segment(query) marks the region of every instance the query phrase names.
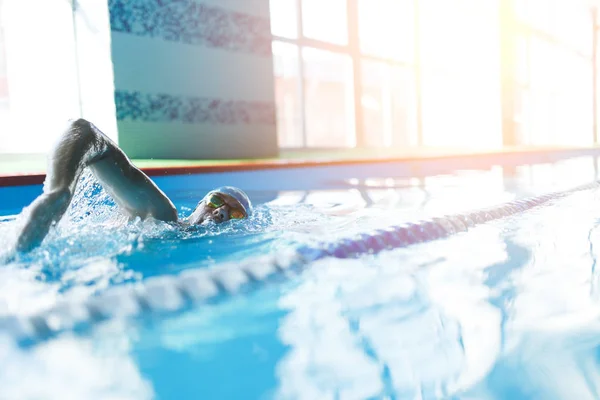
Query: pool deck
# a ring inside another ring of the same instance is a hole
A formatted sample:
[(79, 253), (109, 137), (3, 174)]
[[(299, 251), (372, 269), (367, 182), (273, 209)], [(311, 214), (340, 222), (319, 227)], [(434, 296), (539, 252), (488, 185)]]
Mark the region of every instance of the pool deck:
[[(523, 160), (533, 157), (539, 162), (583, 156), (600, 156), (600, 146), (584, 147), (554, 147), (524, 146), (490, 150), (433, 148), (407, 149), (355, 149), (333, 150), (282, 150), (279, 157), (266, 159), (218, 160), (173, 160), (145, 159), (133, 160), (134, 164), (151, 176), (259, 170), (289, 168), (310, 168), (308, 167), (380, 163), (391, 163), (446, 162), (474, 161), (484, 165), (493, 165), (516, 159)], [(0, 186), (39, 184), (44, 182), (46, 167), (46, 154), (6, 154), (0, 156)]]

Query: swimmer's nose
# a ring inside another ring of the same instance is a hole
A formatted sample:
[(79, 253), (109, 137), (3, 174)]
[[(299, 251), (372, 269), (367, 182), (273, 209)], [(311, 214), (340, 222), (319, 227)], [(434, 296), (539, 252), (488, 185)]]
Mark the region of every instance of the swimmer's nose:
[(217, 209), (214, 210), (212, 214), (213, 218), (214, 221), (219, 223), (227, 220), (228, 215), (226, 211), (222, 206), (221, 208)]

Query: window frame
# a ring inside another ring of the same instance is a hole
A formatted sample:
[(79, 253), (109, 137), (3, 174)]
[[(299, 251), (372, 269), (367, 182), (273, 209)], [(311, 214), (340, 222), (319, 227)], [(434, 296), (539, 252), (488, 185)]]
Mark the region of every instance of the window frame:
[[(351, 27), (358, 27), (358, 0), (346, 0), (348, 39), (346, 46), (305, 37), (303, 31), (302, 0), (294, 0), (296, 16), (296, 38), (293, 39), (272, 34), (272, 40), (296, 46), (298, 54), (298, 82), (301, 146), (293, 146), (279, 145), (284, 149), (308, 149), (315, 150), (320, 148), (307, 146), (305, 84), (304, 63), (302, 57), (302, 49), (307, 47), (350, 56), (353, 68), (354, 122), (354, 135), (356, 139), (356, 147), (366, 147), (367, 143), (361, 101), (363, 92), (362, 75), (362, 61), (371, 61), (384, 63), (393, 68), (399, 67), (408, 69), (415, 78), (414, 98), (415, 104), (414, 115), (416, 126), (416, 147), (424, 146), (422, 107), (422, 81), (423, 77), (422, 62), (419, 52), (421, 18), (419, 10), (420, 0), (412, 0), (414, 12), (413, 61), (409, 62), (368, 54), (361, 52), (357, 29)], [(598, 6), (590, 6), (589, 10), (593, 19), (593, 48), (591, 52), (584, 52), (537, 26), (532, 22), (517, 16), (517, 2), (524, 0), (500, 0), (498, 14), (500, 21), (500, 43), (509, 43), (521, 38), (526, 44), (527, 49), (525, 56), (530, 59), (530, 43), (532, 38), (547, 42), (551, 46), (559, 47), (591, 62), (593, 85), (593, 131), (593, 144), (600, 144), (600, 127), (598, 123), (598, 115), (600, 111), (598, 69), (598, 57), (600, 38), (600, 30), (598, 14)], [(517, 67), (501, 55), (508, 56), (512, 59), (518, 58), (517, 49), (511, 45), (502, 44), (500, 50), (500, 74), (498, 78), (503, 89), (500, 95), (502, 141), (503, 147), (525, 145), (527, 141), (526, 137), (521, 138), (516, 132), (518, 123), (515, 102), (520, 101), (514, 96), (530, 92), (530, 64), (525, 62), (527, 81), (521, 82), (511, 69)], [(328, 150), (346, 147), (327, 147)]]
[(306, 125), (305, 70), (302, 54), (303, 48), (312, 48), (349, 56), (351, 61), (353, 75), (352, 86), (354, 117), (354, 147), (365, 148), (367, 143), (361, 99), (363, 94), (362, 71), (362, 61), (371, 61), (383, 63), (392, 68), (405, 68), (411, 70), (415, 78), (415, 92), (416, 128), (417, 146), (422, 145), (422, 131), (420, 94), (421, 90), (419, 62), (419, 16), (418, 12), (419, 0), (412, 0), (414, 11), (413, 62), (408, 62), (386, 57), (363, 53), (360, 48), (358, 12), (359, 5), (357, 0), (346, 0), (347, 33), (348, 37), (347, 44), (342, 45), (306, 37), (303, 28), (302, 0), (294, 0), (296, 19), (296, 38), (284, 37), (272, 34), (272, 42), (279, 42), (296, 46), (298, 54), (298, 81), (301, 146), (285, 146), (280, 144), (280, 148), (288, 150), (304, 150), (308, 149), (315, 150), (324, 149), (328, 150), (347, 149), (348, 147), (340, 146), (321, 148), (307, 145), (308, 141)]

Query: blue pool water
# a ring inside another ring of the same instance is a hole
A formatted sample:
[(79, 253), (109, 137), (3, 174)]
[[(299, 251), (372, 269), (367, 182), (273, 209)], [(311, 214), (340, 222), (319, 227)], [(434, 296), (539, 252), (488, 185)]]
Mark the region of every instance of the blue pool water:
[[(596, 256), (600, 248), (600, 192), (587, 189), (518, 215), (491, 222), (442, 240), (350, 259), (325, 258), (306, 266), (302, 273), (255, 285), (253, 289), (175, 313), (146, 315), (142, 320), (111, 319), (82, 332), (67, 331), (24, 348), (7, 332), (0, 331), (0, 399), (385, 399), (600, 399), (600, 313)], [(248, 190), (257, 210), (249, 221), (187, 230), (152, 221), (128, 222), (87, 175), (67, 216), (38, 250), (24, 256), (6, 257), (20, 220), (17, 213), (41, 191), (41, 187), (0, 188), (0, 256), (0, 317), (35, 315), (59, 303), (78, 304), (114, 288), (141, 285), (148, 278), (235, 264), (258, 256), (282, 254), (304, 245), (313, 245), (404, 222), (491, 206), (522, 197), (569, 189), (596, 180), (596, 159), (582, 158), (547, 164), (499, 167), (443, 173), (423, 170), (417, 179), (396, 165), (179, 176), (155, 179), (184, 216), (210, 188), (230, 183)]]

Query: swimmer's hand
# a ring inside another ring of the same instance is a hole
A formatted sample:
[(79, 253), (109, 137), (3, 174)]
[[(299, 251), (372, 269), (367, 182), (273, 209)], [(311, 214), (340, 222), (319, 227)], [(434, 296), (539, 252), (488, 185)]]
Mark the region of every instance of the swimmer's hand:
[(71, 192), (67, 189), (42, 194), (31, 205), (29, 209), (25, 211), (26, 215), (26, 222), (17, 239), (16, 250), (20, 252), (28, 252), (40, 245), (47, 234), (51, 226), (59, 220), (67, 209), (71, 199)]

